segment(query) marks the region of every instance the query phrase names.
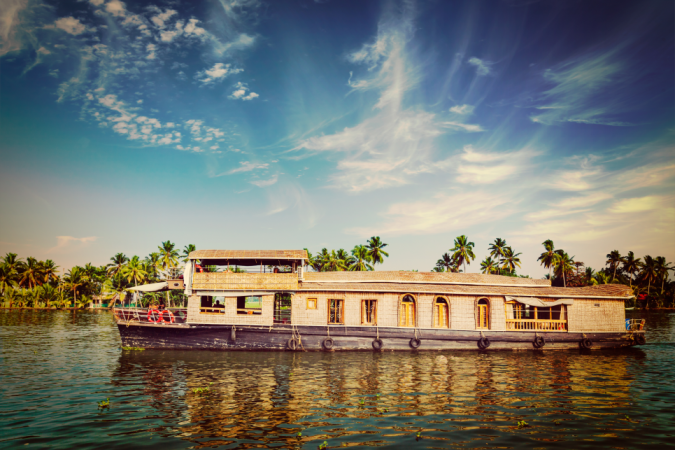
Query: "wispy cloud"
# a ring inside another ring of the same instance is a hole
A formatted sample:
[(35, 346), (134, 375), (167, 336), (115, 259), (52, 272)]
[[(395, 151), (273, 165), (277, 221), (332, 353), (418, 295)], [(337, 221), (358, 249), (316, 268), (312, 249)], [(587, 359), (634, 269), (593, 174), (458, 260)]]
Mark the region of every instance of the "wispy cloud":
[(248, 172), (259, 169), (266, 169), (269, 167), (269, 163), (260, 163), (245, 161), (240, 162), (240, 167), (235, 168), (225, 173), (227, 175), (229, 175), (237, 173)]
[(492, 63), (487, 61), (482, 60), (476, 57), (473, 57), (468, 60), (468, 64), (475, 66), (477, 75), (482, 76), (488, 75), (491, 71), (490, 67)]
[(277, 183), (278, 179), (278, 175), (274, 174), (271, 178), (264, 180), (258, 180), (250, 181), (250, 183), (260, 188), (269, 186), (274, 184)]
[(57, 244), (53, 247), (48, 250), (47, 253), (53, 252), (65, 249), (75, 244), (86, 245), (91, 243), (98, 239), (96, 236), (78, 238), (70, 236), (57, 236)]
[(217, 63), (210, 69), (206, 69), (197, 73), (195, 76), (196, 79), (205, 85), (214, 83), (215, 82), (222, 81), (226, 77), (230, 75), (239, 73), (243, 71), (243, 69), (231, 67), (231, 64)]
[(474, 110), (474, 106), (468, 105), (469, 104), (464, 104), (462, 105), (458, 105), (454, 106), (449, 109), (450, 112), (462, 115), (472, 114)]

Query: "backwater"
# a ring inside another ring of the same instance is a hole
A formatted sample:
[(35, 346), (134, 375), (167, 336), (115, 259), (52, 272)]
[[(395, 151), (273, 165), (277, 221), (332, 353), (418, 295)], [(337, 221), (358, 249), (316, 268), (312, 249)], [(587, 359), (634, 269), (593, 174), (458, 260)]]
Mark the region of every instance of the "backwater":
[[(675, 311), (629, 312), (628, 317), (647, 319), (647, 345), (628, 349), (584, 352), (547, 350), (543, 352), (385, 352), (321, 353), (122, 350), (112, 315), (106, 311), (0, 310), (0, 448), (252, 448), (293, 448), (316, 449), (325, 442), (327, 447), (442, 448), (649, 448), (675, 446)], [(109, 398), (109, 407), (99, 409), (98, 402)]]

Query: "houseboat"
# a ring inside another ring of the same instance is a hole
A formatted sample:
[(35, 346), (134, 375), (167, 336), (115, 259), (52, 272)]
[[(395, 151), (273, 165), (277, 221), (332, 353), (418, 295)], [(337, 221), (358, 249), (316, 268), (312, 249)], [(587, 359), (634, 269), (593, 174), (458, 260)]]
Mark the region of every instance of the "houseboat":
[(531, 350), (612, 348), (645, 344), (644, 321), (626, 320), (624, 303), (633, 295), (628, 287), (616, 284), (566, 288), (552, 287), (549, 280), (477, 274), (392, 271), (341, 272), (307, 272), (307, 253), (303, 250), (236, 251), (230, 250), (200, 250), (190, 253), (182, 279), (133, 288), (138, 291), (183, 290), (188, 299), (186, 309), (118, 308), (114, 310), (123, 345), (131, 347), (177, 349), (310, 351), (469, 350)]

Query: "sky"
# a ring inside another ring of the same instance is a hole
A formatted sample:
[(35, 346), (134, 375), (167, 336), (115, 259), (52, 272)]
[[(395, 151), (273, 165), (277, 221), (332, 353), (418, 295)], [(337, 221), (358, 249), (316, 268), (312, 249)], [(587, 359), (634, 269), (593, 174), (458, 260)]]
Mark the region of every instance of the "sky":
[(380, 235), (391, 255), (378, 270), (430, 270), (460, 234), (475, 243), (476, 259), (466, 270), (477, 273), (491, 241), (500, 236), (522, 256), (521, 273), (539, 278), (548, 272), (536, 262), (546, 238), (592, 268), (601, 268), (611, 250), (675, 259), (675, 3), (663, 1), (536, 0), (400, 1), (275, 0), (161, 1), (80, 0), (76, 1), (2, 0), (0, 9), (0, 252), (52, 259), (65, 270), (76, 264), (106, 264), (115, 253), (145, 256), (168, 238), (180, 248), (193, 243), (200, 249), (350, 249)]

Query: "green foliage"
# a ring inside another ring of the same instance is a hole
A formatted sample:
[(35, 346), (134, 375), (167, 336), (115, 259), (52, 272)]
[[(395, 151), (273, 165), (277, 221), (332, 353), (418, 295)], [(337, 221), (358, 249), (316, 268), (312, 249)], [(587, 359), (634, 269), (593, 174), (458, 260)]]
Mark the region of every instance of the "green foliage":
[(356, 245), (351, 252), (351, 256), (345, 249), (331, 250), (324, 248), (318, 253), (314, 255), (305, 248), (308, 254), (309, 261), (309, 265), (313, 270), (318, 272), (337, 271), (370, 271), (374, 270), (374, 265), (383, 262), (383, 258), (390, 255), (382, 249), (387, 246), (379, 237), (373, 237), (364, 245)]
[(529, 424), (524, 420), (517, 422), (517, 428), (520, 429), (524, 428), (529, 427)]
[(122, 350), (127, 351), (143, 351), (146, 349), (139, 347), (122, 347)]
[(110, 404), (109, 398), (106, 398), (106, 400), (100, 401), (98, 403), (98, 408), (101, 409), (109, 408)]

